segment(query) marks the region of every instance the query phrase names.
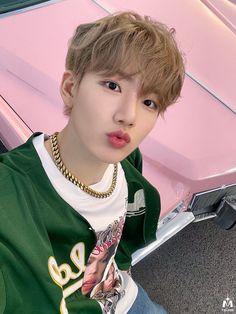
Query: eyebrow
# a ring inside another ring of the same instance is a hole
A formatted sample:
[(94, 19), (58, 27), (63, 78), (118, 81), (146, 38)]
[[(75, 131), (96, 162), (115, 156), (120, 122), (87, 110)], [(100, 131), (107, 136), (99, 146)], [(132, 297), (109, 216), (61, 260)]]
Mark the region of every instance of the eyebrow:
[(120, 71), (122, 72), (120, 72), (114, 75), (118, 75), (119, 79), (129, 81), (127, 82), (132, 82), (134, 80), (134, 76), (138, 74), (137, 72), (132, 74), (127, 73)]
[(128, 82), (131, 82), (135, 79), (133, 78), (137, 73), (138, 75), (138, 72), (132, 73), (133, 74), (122, 72), (124, 71), (119, 71), (116, 73), (111, 73), (106, 74), (106, 72), (98, 74), (102, 77), (105, 77), (106, 75), (111, 76), (117, 77), (120, 80), (124, 80)]

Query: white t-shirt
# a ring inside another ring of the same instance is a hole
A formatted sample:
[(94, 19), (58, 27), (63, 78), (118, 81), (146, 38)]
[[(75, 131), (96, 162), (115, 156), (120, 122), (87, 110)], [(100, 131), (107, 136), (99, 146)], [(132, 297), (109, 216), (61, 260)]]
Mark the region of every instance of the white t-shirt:
[[(111, 308), (115, 309), (115, 313), (120, 314), (126, 314), (131, 307), (137, 295), (138, 290), (137, 286), (131, 277), (126, 272), (118, 270), (117, 266), (114, 260), (115, 253), (121, 236), (127, 209), (128, 190), (124, 172), (119, 162), (118, 164), (117, 183), (112, 195), (108, 198), (100, 199), (90, 196), (64, 177), (53, 162), (44, 145), (44, 141), (47, 136), (42, 134), (33, 139), (33, 144), (38, 154), (47, 175), (54, 188), (61, 197), (73, 208), (86, 219), (95, 231), (97, 236), (97, 243), (89, 258), (84, 275), (84, 281), (81, 289), (82, 293), (96, 299), (102, 307), (103, 313), (111, 313)], [(100, 181), (90, 187), (97, 191), (105, 191), (109, 189), (111, 182), (114, 169), (114, 165), (109, 165)], [(94, 265), (99, 265), (97, 267), (99, 275), (92, 275)], [(112, 293), (108, 291), (112, 287)]]

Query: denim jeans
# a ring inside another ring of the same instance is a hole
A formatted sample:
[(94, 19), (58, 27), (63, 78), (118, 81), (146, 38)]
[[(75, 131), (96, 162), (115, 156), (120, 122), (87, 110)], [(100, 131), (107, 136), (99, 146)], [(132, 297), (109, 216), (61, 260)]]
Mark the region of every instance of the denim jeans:
[(157, 304), (150, 299), (144, 289), (139, 285), (138, 286), (138, 293), (136, 298), (132, 306), (128, 312), (127, 314), (168, 314), (168, 313), (161, 305)]

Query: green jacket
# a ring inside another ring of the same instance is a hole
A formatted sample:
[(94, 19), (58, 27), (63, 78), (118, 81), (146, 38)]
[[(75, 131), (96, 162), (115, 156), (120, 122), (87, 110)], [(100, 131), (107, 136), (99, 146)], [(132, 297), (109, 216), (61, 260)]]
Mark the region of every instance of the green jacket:
[[(102, 313), (100, 306), (96, 301), (82, 295), (76, 285), (82, 280), (85, 264), (96, 243), (96, 236), (94, 231), (86, 220), (58, 195), (50, 183), (32, 143), (32, 137), (40, 133), (36, 133), (23, 145), (7, 153), (0, 155), (0, 314), (28, 314), (81, 313), (88, 314)], [(138, 149), (120, 163), (124, 170), (128, 186), (128, 212), (122, 236), (116, 254), (116, 262), (120, 270), (127, 270), (131, 264), (131, 254), (155, 240), (156, 229), (160, 211), (160, 199), (157, 190), (141, 175), (142, 161), (140, 153)], [(135, 196), (142, 189), (144, 193), (144, 207), (139, 208)], [(63, 309), (66, 300), (67, 310)]]

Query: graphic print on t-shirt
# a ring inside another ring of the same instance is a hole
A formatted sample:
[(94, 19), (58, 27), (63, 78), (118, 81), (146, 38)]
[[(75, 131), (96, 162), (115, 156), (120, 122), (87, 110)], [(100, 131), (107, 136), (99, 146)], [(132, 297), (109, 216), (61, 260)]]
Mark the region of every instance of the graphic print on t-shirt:
[(103, 313), (113, 313), (115, 309), (117, 302), (122, 296), (120, 289), (121, 285), (121, 279), (118, 274), (118, 270), (114, 259), (115, 253), (121, 237), (125, 219), (122, 215), (119, 220), (115, 220), (114, 223), (109, 225), (106, 230), (97, 233), (97, 242), (95, 247), (89, 257), (84, 274), (83, 283), (81, 289), (82, 294), (86, 295), (100, 302), (103, 308)]

